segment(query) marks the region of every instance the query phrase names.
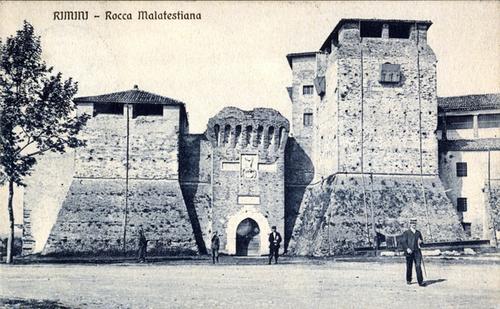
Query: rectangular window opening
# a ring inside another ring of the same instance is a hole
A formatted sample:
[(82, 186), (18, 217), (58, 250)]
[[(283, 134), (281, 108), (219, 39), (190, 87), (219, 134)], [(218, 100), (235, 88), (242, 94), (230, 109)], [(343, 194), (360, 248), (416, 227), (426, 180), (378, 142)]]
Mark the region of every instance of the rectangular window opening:
[(133, 118), (135, 118), (139, 116), (163, 116), (163, 105), (159, 104), (135, 104), (133, 108)]
[(473, 127), (473, 116), (471, 115), (468, 115), (464, 116), (447, 116), (446, 119), (446, 127), (448, 130), (459, 129), (472, 129)]
[(486, 114), (484, 115), (478, 115), (478, 127), (481, 128), (499, 128), (500, 126), (500, 114)]
[(457, 177), (466, 177), (467, 175), (467, 163), (465, 162), (457, 162), (456, 165), (456, 173)]
[(406, 24), (398, 23), (396, 24), (390, 24), (389, 27), (389, 38), (393, 38), (408, 39), (410, 38), (410, 24)]
[(469, 237), (473, 236), (472, 235), (471, 230), (471, 223), (462, 222), (462, 226), (466, 236)]
[(459, 197), (461, 198), (457, 198), (457, 210), (461, 212), (466, 212), (467, 210), (467, 198)]
[(380, 65), (380, 82), (383, 83), (399, 83), (401, 78), (401, 68), (399, 64), (396, 64), (384, 63)]
[(382, 31), (383, 23), (379, 22), (362, 22), (360, 26), (361, 26), (360, 32), (360, 36), (363, 37), (381, 38), (382, 34)]
[(312, 126), (313, 124), (313, 114), (311, 113), (304, 113), (303, 117), (303, 122), (304, 126)]
[(122, 103), (94, 103), (94, 110), (93, 115), (95, 116), (99, 114), (100, 114), (123, 115), (124, 111), (124, 104)]
[(304, 85), (303, 88), (303, 95), (312, 95), (314, 90), (314, 89), (313, 85)]

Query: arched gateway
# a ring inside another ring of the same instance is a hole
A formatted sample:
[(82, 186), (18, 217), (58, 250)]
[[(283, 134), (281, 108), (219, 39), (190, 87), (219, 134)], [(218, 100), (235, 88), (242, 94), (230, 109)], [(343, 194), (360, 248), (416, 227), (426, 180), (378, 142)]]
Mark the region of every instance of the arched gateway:
[(258, 225), (254, 220), (250, 218), (245, 218), (238, 226), (236, 232), (236, 255), (244, 256), (251, 255), (259, 255), (261, 243), (260, 242), (260, 229)]
[(225, 246), (225, 250), (227, 254), (246, 255), (264, 255), (268, 254), (267, 238), (271, 231), (269, 223), (266, 217), (259, 212), (254, 206), (247, 205), (242, 207), (238, 212), (228, 218), (228, 223), (225, 230), (227, 238), (227, 242)]

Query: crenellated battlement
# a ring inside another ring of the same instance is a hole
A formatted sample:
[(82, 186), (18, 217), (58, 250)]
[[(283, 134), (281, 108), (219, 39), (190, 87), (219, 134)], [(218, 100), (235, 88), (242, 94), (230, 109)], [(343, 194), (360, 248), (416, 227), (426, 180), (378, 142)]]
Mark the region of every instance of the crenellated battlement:
[(226, 153), (237, 156), (243, 152), (257, 152), (261, 158), (266, 158), (271, 159), (277, 155), (282, 155), (285, 149), (289, 128), (289, 124), (288, 120), (275, 110), (264, 108), (258, 108), (251, 111), (244, 111), (235, 107), (226, 107), (209, 120), (206, 134), (214, 148), (219, 148), (226, 149)]

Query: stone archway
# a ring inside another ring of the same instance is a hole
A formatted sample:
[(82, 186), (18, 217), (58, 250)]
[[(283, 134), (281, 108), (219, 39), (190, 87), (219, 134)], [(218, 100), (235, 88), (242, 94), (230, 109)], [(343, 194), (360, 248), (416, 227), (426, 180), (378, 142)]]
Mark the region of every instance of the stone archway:
[(236, 231), (236, 255), (243, 256), (260, 255), (260, 246), (262, 245), (260, 242), (260, 229), (258, 225), (252, 218), (247, 218), (242, 221), (239, 224)]
[(259, 248), (255, 254), (262, 255), (267, 255), (269, 250), (267, 245), (268, 241), (268, 236), (271, 231), (267, 218), (254, 207), (255, 206), (247, 205), (240, 209), (237, 213), (229, 217), (227, 226), (226, 231), (227, 240), (226, 245), (226, 252), (233, 255), (237, 253), (237, 230), (239, 225), (246, 219), (250, 219), (255, 222), (259, 229), (258, 237), (259, 241)]

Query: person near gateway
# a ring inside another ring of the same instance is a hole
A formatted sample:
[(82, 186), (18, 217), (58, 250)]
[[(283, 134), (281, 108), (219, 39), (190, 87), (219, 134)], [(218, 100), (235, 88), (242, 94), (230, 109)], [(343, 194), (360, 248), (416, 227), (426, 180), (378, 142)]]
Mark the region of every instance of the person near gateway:
[(272, 226), (272, 231), (269, 236), (269, 247), (270, 251), (269, 256), (269, 263), (270, 265), (273, 257), (274, 255), (275, 263), (276, 265), (278, 262), (280, 244), (282, 240), (280, 233), (276, 231), (276, 226)]
[(139, 231), (139, 241), (138, 245), (139, 245), (138, 253), (138, 257), (139, 263), (143, 263), (146, 262), (147, 242), (147, 240), (145, 236), (142, 227)]
[(217, 263), (215, 262), (219, 263), (219, 254), (220, 240), (218, 235), (216, 231), (214, 231), (211, 241), (211, 247), (213, 264)]
[(415, 264), (415, 268), (417, 276), (417, 281), (420, 286), (425, 286), (423, 279), (422, 271), (421, 267), (422, 261), (422, 255), (420, 247), (423, 242), (423, 238), (421, 232), (416, 229), (417, 223), (417, 219), (410, 219), (409, 229), (404, 232), (402, 236), (401, 242), (406, 258), (406, 280), (407, 284), (411, 284), (412, 280), (413, 263)]

